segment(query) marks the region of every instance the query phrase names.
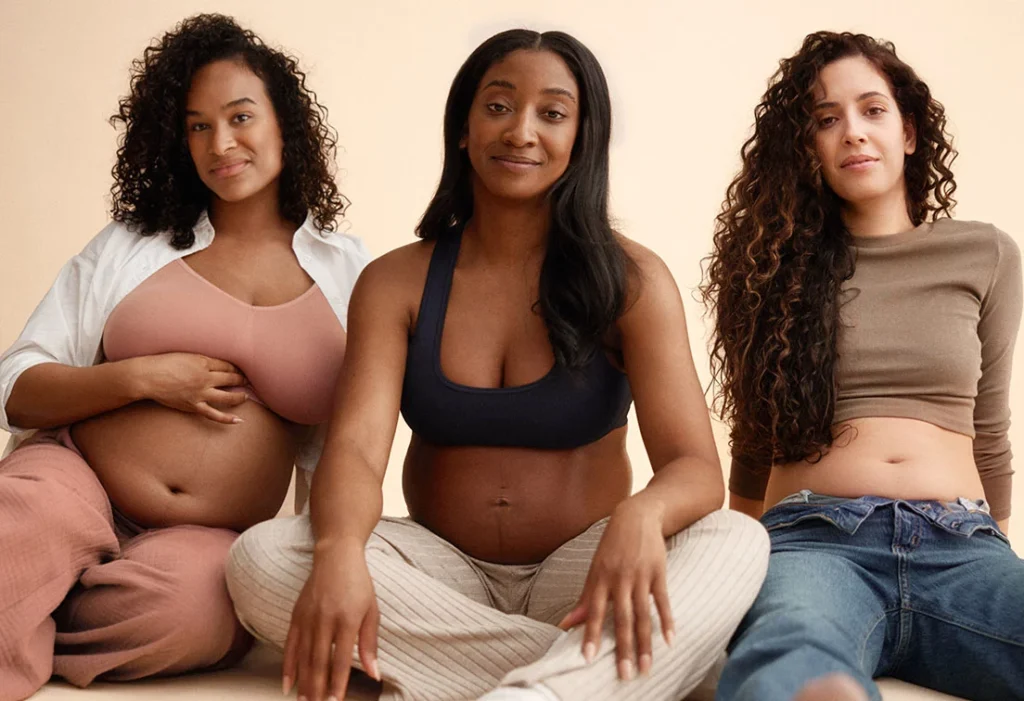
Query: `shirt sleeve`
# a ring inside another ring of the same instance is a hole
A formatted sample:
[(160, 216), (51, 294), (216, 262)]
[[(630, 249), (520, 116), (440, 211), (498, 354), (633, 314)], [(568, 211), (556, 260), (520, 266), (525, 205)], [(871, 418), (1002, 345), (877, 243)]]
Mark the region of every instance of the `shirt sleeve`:
[(16, 381), (25, 370), (38, 364), (53, 363), (83, 367), (95, 364), (102, 330), (102, 307), (105, 295), (101, 287), (111, 282), (96, 274), (103, 249), (113, 233), (120, 225), (112, 223), (91, 241), (82, 252), (72, 258), (60, 270), (55, 281), (30, 317), (19, 337), (0, 357), (0, 429), (13, 433), (20, 433), (27, 429), (11, 425), (6, 408)]
[(756, 460), (749, 456), (738, 455), (734, 452), (731, 462), (729, 478), (729, 491), (740, 497), (760, 501), (764, 499), (770, 472), (770, 467), (758, 465)]
[(974, 415), (975, 436), (974, 445), (974, 459), (981, 478), (993, 518), (1000, 520), (1010, 517), (1012, 486), (1011, 448), (1008, 433), (1010, 422), (1009, 394), (1013, 353), (1022, 311), (1022, 280), (1020, 251), (1015, 242), (1006, 234), (997, 230), (997, 252), (995, 268), (988, 290), (981, 302), (978, 334), (981, 344), (981, 376), (979, 380)]

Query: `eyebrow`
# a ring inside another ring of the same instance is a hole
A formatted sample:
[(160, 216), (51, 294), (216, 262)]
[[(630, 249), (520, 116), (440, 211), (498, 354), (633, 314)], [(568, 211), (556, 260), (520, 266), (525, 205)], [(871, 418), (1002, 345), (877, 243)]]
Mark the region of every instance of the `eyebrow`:
[[(880, 97), (888, 99), (888, 96), (881, 92), (877, 91), (870, 91), (862, 94), (857, 97), (856, 101), (861, 101), (871, 97)], [(838, 107), (840, 105), (836, 102), (827, 102), (823, 101), (816, 104), (814, 108), (815, 110)]]
[[(567, 89), (558, 87), (544, 88), (541, 93), (547, 94), (558, 95), (566, 97), (576, 103), (576, 99), (572, 92)], [(498, 87), (511, 90), (515, 90), (516, 86), (509, 81), (501, 79), (497, 79), (491, 81), (481, 89), (485, 90), (491, 87)]]
[[(256, 101), (249, 97), (242, 97), (224, 104), (220, 109), (223, 110), (235, 107), (241, 104), (247, 104), (257, 105)], [(193, 110), (186, 110), (186, 116), (197, 116), (201, 114), (200, 112)]]

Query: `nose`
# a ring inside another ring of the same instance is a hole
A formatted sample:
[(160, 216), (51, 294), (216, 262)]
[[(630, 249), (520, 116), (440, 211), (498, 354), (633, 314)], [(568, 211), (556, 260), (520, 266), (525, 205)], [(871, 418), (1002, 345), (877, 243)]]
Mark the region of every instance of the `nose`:
[(862, 119), (857, 116), (852, 116), (843, 121), (845, 125), (843, 136), (844, 144), (851, 145), (861, 144), (866, 142), (866, 133), (865, 126)]
[(536, 144), (536, 133), (533, 115), (528, 110), (522, 110), (515, 114), (512, 122), (503, 134), (503, 143), (514, 148), (523, 148)]
[(226, 126), (215, 126), (212, 130), (212, 136), (210, 144), (210, 149), (213, 154), (217, 156), (223, 156), (236, 146), (236, 142), (231, 128)]

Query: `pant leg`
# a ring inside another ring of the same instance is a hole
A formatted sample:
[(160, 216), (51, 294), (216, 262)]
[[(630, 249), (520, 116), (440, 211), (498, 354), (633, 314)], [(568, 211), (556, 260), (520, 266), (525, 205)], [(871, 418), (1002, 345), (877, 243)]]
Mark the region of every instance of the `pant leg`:
[(222, 665), (240, 659), (252, 641), (235, 618), (224, 577), (225, 558), (237, 534), (233, 531), (186, 525), (147, 531), (123, 543), (120, 559), (90, 567), (55, 616), (58, 628), (53, 672), (78, 686), (86, 686), (95, 679), (126, 680), (168, 675)]
[[(502, 680), (503, 686), (545, 685), (562, 699), (678, 701), (696, 687), (718, 660), (737, 626), (759, 591), (768, 565), (768, 539), (763, 527), (754, 520), (732, 511), (716, 511), (667, 540), (667, 587), (675, 622), (676, 641), (671, 648), (664, 642), (655, 608), (651, 673), (627, 682), (618, 680), (613, 622), (607, 621), (597, 658), (588, 666), (582, 655), (583, 624), (558, 639), (539, 661), (513, 671)], [(575, 605), (584, 584), (590, 563), (604, 529), (604, 521), (561, 548), (546, 560), (531, 593), (529, 611), (554, 624)]]
[(977, 701), (1001, 701), (1024, 698), (1024, 563), (992, 529), (977, 529), (967, 537), (931, 527), (921, 541), (921, 547), (910, 554), (908, 560), (908, 607), (912, 617), (910, 643), (901, 664), (892, 672), (892, 676), (956, 696)]
[[(436, 701), (474, 699), (493, 688), (509, 670), (539, 658), (562, 633), (555, 626), (494, 610), (486, 582), (464, 554), (423, 527), (405, 519), (384, 519), (379, 523), (366, 548), (367, 563), (373, 580), (380, 612), (378, 655), (384, 688), (381, 699), (424, 700)], [(281, 647), (286, 639), (292, 609), (311, 568), (313, 539), (307, 516), (262, 523), (241, 536), (229, 558), (228, 581), (240, 618), (256, 635)], [(358, 657), (353, 655), (353, 666), (360, 667)]]
[(21, 446), (0, 463), (0, 683), (0, 701), (26, 698), (46, 683), (52, 673), (55, 627), (51, 614), (60, 604), (85, 569), (117, 556), (119, 548), (112, 524), (109, 501), (94, 473), (76, 451), (55, 443), (35, 443)]
[[(754, 604), (742, 622), (732, 642), (729, 659), (722, 672), (715, 698), (719, 701), (790, 701), (807, 682), (833, 672), (844, 672), (855, 678), (876, 701), (882, 698), (872, 678), (885, 650), (889, 616), (898, 614), (896, 561), (891, 552), (891, 517), (888, 512), (855, 526), (850, 534), (821, 518), (802, 519), (784, 528), (770, 530), (772, 549), (766, 580)], [(888, 559), (877, 557), (882, 552), (888, 553)]]

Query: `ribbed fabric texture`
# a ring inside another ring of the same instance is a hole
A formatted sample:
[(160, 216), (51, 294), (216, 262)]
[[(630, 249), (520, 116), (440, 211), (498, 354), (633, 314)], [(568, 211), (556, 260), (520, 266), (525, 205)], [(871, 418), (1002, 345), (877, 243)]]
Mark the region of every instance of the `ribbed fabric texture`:
[[(384, 683), (382, 701), (438, 701), (476, 699), (498, 686), (528, 686), (542, 683), (562, 700), (613, 701), (630, 699), (677, 701), (695, 688), (719, 657), (759, 590), (767, 568), (768, 539), (759, 523), (735, 512), (716, 511), (668, 540), (667, 583), (676, 625), (676, 643), (669, 648), (661, 638), (660, 623), (655, 617), (652, 674), (627, 682), (618, 681), (612, 623), (609, 619), (598, 656), (589, 666), (582, 657), (582, 625), (566, 633), (555, 625), (577, 602), (606, 522), (599, 522), (537, 565), (505, 566), (479, 562), (409, 519), (383, 518), (367, 545), (367, 562), (374, 581), (380, 612), (379, 661)], [(227, 564), (228, 584), (241, 622), (258, 637), (282, 648), (287, 636), (292, 608), (311, 569), (313, 540), (307, 516), (263, 522), (243, 535), (232, 548)]]

